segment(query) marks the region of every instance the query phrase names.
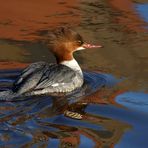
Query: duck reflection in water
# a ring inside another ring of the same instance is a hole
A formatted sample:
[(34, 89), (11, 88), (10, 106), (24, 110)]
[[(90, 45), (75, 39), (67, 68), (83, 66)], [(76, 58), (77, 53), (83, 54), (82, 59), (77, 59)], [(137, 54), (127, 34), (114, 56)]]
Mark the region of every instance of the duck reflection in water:
[[(104, 99), (103, 95), (109, 94), (108, 89), (107, 88), (105, 92), (105, 87), (111, 84), (107, 79), (108, 79), (108, 75), (99, 73), (84, 72), (84, 78), (85, 82), (83, 86), (78, 90), (66, 96), (36, 96), (29, 98), (25, 100), (13, 102), (4, 102), (0, 104), (5, 106), (1, 115), (0, 122), (3, 132), (1, 136), (5, 145), (8, 145), (8, 143), (15, 144), (10, 142), (13, 141), (17, 142), (22, 139), (27, 141), (23, 145), (24, 147), (36, 145), (43, 147), (53, 146), (54, 147), (86, 147), (86, 142), (89, 147), (95, 146), (94, 147), (112, 146), (117, 143), (120, 138), (123, 134), (126, 129), (130, 128), (130, 126), (124, 123), (108, 118), (106, 118), (98, 114), (91, 114), (87, 111), (87, 107), (91, 104), (104, 104), (113, 103), (112, 99), (121, 92), (115, 92), (109, 95), (107, 100)], [(17, 139), (7, 131), (10, 131), (20, 135)], [(31, 135), (31, 139), (25, 140)], [(114, 80), (112, 84), (116, 81)], [(7, 138), (8, 135), (9, 141)]]

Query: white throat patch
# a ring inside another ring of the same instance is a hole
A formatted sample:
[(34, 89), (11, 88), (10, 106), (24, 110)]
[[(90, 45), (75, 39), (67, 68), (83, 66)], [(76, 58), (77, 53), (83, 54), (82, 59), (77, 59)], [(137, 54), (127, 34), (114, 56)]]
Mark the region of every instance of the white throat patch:
[(82, 74), (83, 76), (82, 71), (79, 65), (75, 59), (72, 60), (60, 62), (62, 63), (59, 63), (69, 67), (75, 71), (80, 73), (81, 76)]
[(77, 48), (76, 51), (82, 50), (86, 49), (85, 48), (81, 46)]

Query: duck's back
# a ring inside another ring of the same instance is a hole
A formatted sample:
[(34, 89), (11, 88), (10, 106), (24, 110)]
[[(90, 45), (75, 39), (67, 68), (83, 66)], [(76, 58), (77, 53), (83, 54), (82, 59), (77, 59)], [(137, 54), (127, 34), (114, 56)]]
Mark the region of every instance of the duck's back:
[(23, 71), (18, 78), (14, 83), (13, 88), (13, 92), (19, 94), (34, 95), (47, 94), (59, 92), (69, 92), (77, 88), (82, 86), (83, 82), (83, 80), (80, 74), (68, 67), (64, 65), (60, 64), (50, 64), (43, 62), (38, 62), (32, 64)]

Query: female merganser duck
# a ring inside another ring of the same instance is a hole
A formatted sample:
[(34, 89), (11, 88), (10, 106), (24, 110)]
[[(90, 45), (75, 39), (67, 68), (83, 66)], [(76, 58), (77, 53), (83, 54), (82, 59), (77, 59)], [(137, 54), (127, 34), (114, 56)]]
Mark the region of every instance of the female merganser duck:
[(22, 96), (39, 95), (57, 93), (65, 93), (70, 92), (82, 86), (84, 81), (82, 71), (76, 60), (74, 59), (73, 54), (75, 51), (82, 50), (86, 48), (98, 48), (102, 46), (98, 45), (93, 45), (84, 43), (82, 37), (76, 32), (71, 29), (63, 27), (62, 27), (55, 30), (50, 34), (49, 35), (48, 45), (52, 52), (55, 56), (57, 61), (57, 64), (49, 64), (45, 62), (39, 62), (31, 64), (30, 66), (23, 70), (23, 72), (22, 72), (14, 83), (12, 89), (8, 94), (12, 96)]

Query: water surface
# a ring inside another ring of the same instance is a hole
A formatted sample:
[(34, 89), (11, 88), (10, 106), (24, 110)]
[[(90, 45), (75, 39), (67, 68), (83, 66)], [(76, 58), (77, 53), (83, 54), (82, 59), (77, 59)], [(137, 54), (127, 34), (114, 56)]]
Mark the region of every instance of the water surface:
[[(82, 34), (82, 35), (87, 42), (98, 43), (104, 46), (103, 48), (82, 51), (75, 53), (75, 57), (78, 61), (83, 69), (85, 78), (85, 84), (81, 90), (67, 97), (54, 98), (50, 96), (27, 98), (29, 99), (15, 102), (0, 102), (0, 146), (3, 147), (45, 147), (54, 148), (58, 147), (65, 148), (83, 147), (88, 148), (94, 147), (99, 148), (110, 147), (125, 148), (146, 148), (148, 144), (146, 137), (148, 137), (148, 108), (148, 76), (148, 59), (148, 46), (147, 42), (148, 38), (147, 33), (148, 24), (147, 12), (148, 4), (145, 0), (139, 1), (126, 0), (98, 1), (94, 0), (90, 1), (86, 0), (78, 1), (71, 0), (67, 1), (60, 1), (50, 2), (46, 0), (42, 1), (38, 0), (22, 1), (17, 0), (11, 1), (6, 0), (0, 4), (0, 86), (0, 91), (4, 90), (11, 89), (13, 82), (25, 66), (31, 63), (38, 61), (55, 62), (55, 58), (48, 49), (46, 44), (42, 41), (47, 37), (47, 32), (57, 26), (70, 26)], [(71, 118), (66, 115), (68, 111), (81, 115), (82, 119), (75, 119)]]

